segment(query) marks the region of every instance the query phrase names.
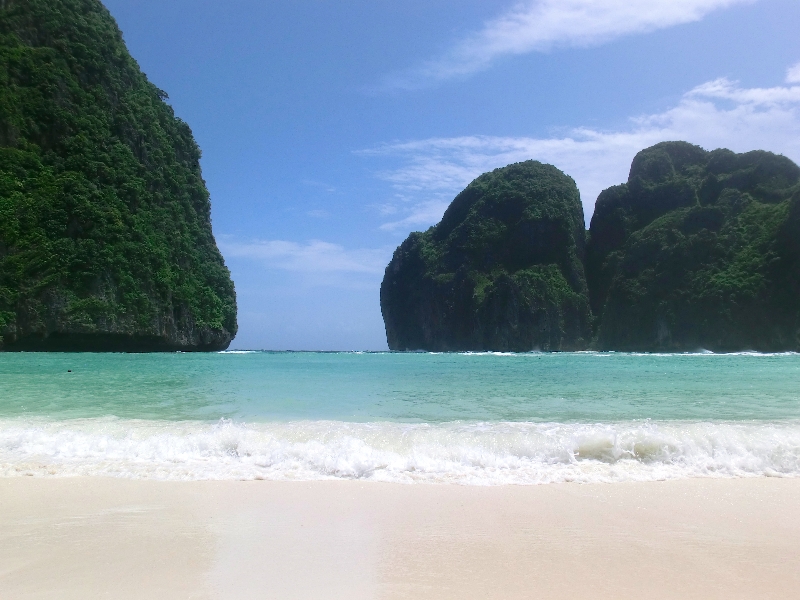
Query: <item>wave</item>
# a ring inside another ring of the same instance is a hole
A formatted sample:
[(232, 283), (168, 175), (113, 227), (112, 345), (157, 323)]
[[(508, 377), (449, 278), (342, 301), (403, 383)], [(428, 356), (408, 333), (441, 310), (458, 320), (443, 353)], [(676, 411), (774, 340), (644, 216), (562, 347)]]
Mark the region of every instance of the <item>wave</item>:
[(533, 354), (539, 355), (543, 353), (537, 351), (525, 352), (514, 352), (492, 351), (468, 351), (464, 352), (458, 352), (459, 355), (464, 356), (525, 356)]
[(796, 356), (799, 354), (793, 351), (771, 352), (762, 352), (746, 350), (747, 351), (723, 352), (715, 352), (708, 350), (701, 349), (693, 352), (682, 352), (666, 353), (662, 352), (644, 353), (640, 352), (622, 353), (601, 353), (606, 355), (611, 354), (634, 356), (657, 357), (683, 357), (690, 356), (713, 357), (731, 357), (736, 356), (759, 357), (773, 357)]
[[(752, 357), (772, 357), (795, 356), (799, 354), (793, 351), (773, 352), (744, 351), (728, 352), (716, 352), (704, 349), (699, 349), (695, 351), (671, 352), (631, 352), (597, 351), (589, 350), (569, 352), (544, 352), (536, 350), (525, 352), (475, 351), (454, 353), (463, 356), (503, 356), (522, 357), (531, 356), (535, 357), (550, 356), (561, 356), (573, 354), (579, 354), (590, 355), (599, 357), (618, 356), (645, 357), (687, 357), (691, 356), (708, 357), (720, 357), (745, 356)], [(442, 354), (432, 352), (428, 354)]]
[(280, 423), (176, 422), (103, 418), (55, 422), (11, 420), (0, 421), (0, 476), (52, 476), (95, 475), (134, 478), (183, 480), (256, 479), (289, 480), (351, 479), (409, 483), (438, 482), (477, 485), (641, 481), (696, 477), (800, 476), (800, 422), (667, 422), (633, 421), (599, 424), (509, 422), (424, 424), (309, 421)]

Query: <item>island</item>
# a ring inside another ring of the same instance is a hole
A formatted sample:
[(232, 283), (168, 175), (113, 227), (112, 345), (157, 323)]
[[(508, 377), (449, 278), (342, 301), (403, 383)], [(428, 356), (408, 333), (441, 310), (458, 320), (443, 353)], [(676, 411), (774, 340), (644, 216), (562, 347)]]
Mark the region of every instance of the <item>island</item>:
[(412, 233), (394, 253), (381, 285), (380, 296), (389, 347), (394, 350), (417, 350), (448, 351), (471, 350), (525, 351), (536, 350), (577, 350), (585, 348), (591, 339), (591, 318), (584, 266), (585, 234), (583, 210), (575, 181), (554, 167), (534, 161), (525, 161), (484, 174), (471, 183), (449, 206), (440, 223), (423, 233)]
[(150, 83), (128, 52), (117, 24), (99, 0), (6, 0), (0, 3), (0, 346), (1, 350), (128, 351), (219, 350), (227, 348), (237, 331), (235, 288), (212, 234), (209, 195), (201, 175), (199, 149), (187, 124), (178, 118), (166, 102), (167, 94)]
[(391, 350), (461, 351), (600, 350), (639, 351), (800, 351), (800, 168), (788, 158), (761, 150), (740, 154), (724, 149), (709, 151), (685, 142), (664, 142), (637, 153), (627, 183), (604, 190), (598, 198), (589, 230), (585, 231), (579, 194), (573, 180), (552, 166), (530, 160), (481, 175), (453, 200), (439, 224), (422, 233), (413, 233), (400, 245), (386, 269), (381, 289), (381, 304), (388, 344)]
[(596, 319), (596, 348), (604, 350), (645, 351), (729, 351), (752, 350), (770, 352), (800, 349), (800, 168), (788, 158), (761, 150), (740, 154), (722, 148), (710, 152), (684, 142), (660, 143), (639, 153), (633, 161), (627, 183), (607, 189), (598, 196), (587, 246), (587, 270), (592, 308)]

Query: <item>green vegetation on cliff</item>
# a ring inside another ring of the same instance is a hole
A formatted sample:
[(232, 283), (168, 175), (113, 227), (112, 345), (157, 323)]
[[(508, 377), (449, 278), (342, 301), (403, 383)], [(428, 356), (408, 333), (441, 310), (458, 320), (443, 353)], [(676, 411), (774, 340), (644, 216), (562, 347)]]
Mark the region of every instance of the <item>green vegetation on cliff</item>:
[(571, 179), (553, 167), (530, 161), (481, 175), (453, 201), (439, 224), (424, 233), (413, 233), (396, 251), (381, 286), (381, 304), (391, 349), (466, 350), (566, 350), (590, 346), (605, 350), (635, 351), (752, 350), (769, 351), (800, 350), (800, 168), (789, 159), (761, 150), (738, 155), (724, 148), (709, 152), (685, 142), (664, 142), (640, 152), (633, 161), (627, 183), (607, 189), (598, 197), (584, 254), (583, 216), (577, 190)]
[(211, 233), (209, 197), (199, 167), (200, 153), (191, 132), (164, 101), (167, 95), (149, 82), (129, 54), (114, 20), (98, 0), (0, 0), (0, 337), (0, 347), (7, 349), (95, 349), (136, 350), (225, 348), (237, 331), (234, 287)]
[(389, 348), (401, 350), (510, 350), (514, 351), (579, 349), (585, 347), (590, 338), (590, 313), (582, 260), (585, 234), (582, 205), (574, 181), (552, 166), (529, 160), (481, 175), (454, 199), (439, 224), (422, 233), (412, 233), (395, 252), (381, 285), (381, 302)]
[(597, 348), (625, 350), (764, 350), (800, 350), (800, 168), (787, 158), (761, 151), (738, 154), (722, 149), (710, 152), (683, 142), (667, 142), (645, 149), (634, 158), (628, 183), (605, 190), (598, 199), (591, 223), (586, 266), (593, 313), (598, 316)]

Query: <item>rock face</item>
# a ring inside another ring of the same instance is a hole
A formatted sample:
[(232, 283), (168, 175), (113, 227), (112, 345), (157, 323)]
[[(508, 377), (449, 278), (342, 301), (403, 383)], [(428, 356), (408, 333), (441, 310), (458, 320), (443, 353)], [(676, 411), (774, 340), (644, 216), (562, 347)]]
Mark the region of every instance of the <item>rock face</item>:
[(234, 287), (211, 232), (209, 197), (199, 167), (200, 152), (189, 129), (164, 101), (167, 95), (149, 82), (127, 51), (116, 23), (98, 0), (0, 0), (0, 347), (5, 350), (214, 350), (227, 348), (237, 329)]
[(586, 265), (592, 309), (599, 316), (596, 345), (600, 349), (658, 351), (673, 351), (705, 349), (717, 351), (753, 350), (775, 351), (800, 349), (800, 168), (787, 158), (761, 151), (738, 154), (722, 149), (709, 152), (684, 142), (667, 142), (645, 149), (634, 158), (627, 184), (611, 187), (599, 195), (590, 229)]
[(439, 224), (422, 233), (412, 233), (395, 252), (381, 284), (381, 304), (389, 347), (394, 350), (485, 350), (512, 351), (584, 349), (590, 339), (590, 312), (583, 263), (585, 232), (582, 205), (574, 181), (552, 166), (529, 160), (481, 175), (453, 200)]

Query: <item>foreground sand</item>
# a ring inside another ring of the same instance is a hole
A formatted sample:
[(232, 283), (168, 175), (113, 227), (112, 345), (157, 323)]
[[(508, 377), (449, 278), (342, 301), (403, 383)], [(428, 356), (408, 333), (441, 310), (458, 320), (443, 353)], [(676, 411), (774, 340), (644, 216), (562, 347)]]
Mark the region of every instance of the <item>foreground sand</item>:
[(479, 488), (441, 485), (403, 485), (351, 482), (164, 482), (90, 478), (42, 479), (0, 479), (0, 599), (181, 598), (267, 599), (392, 598), (443, 599), (602, 598), (800, 598), (800, 479), (690, 480), (672, 482)]

